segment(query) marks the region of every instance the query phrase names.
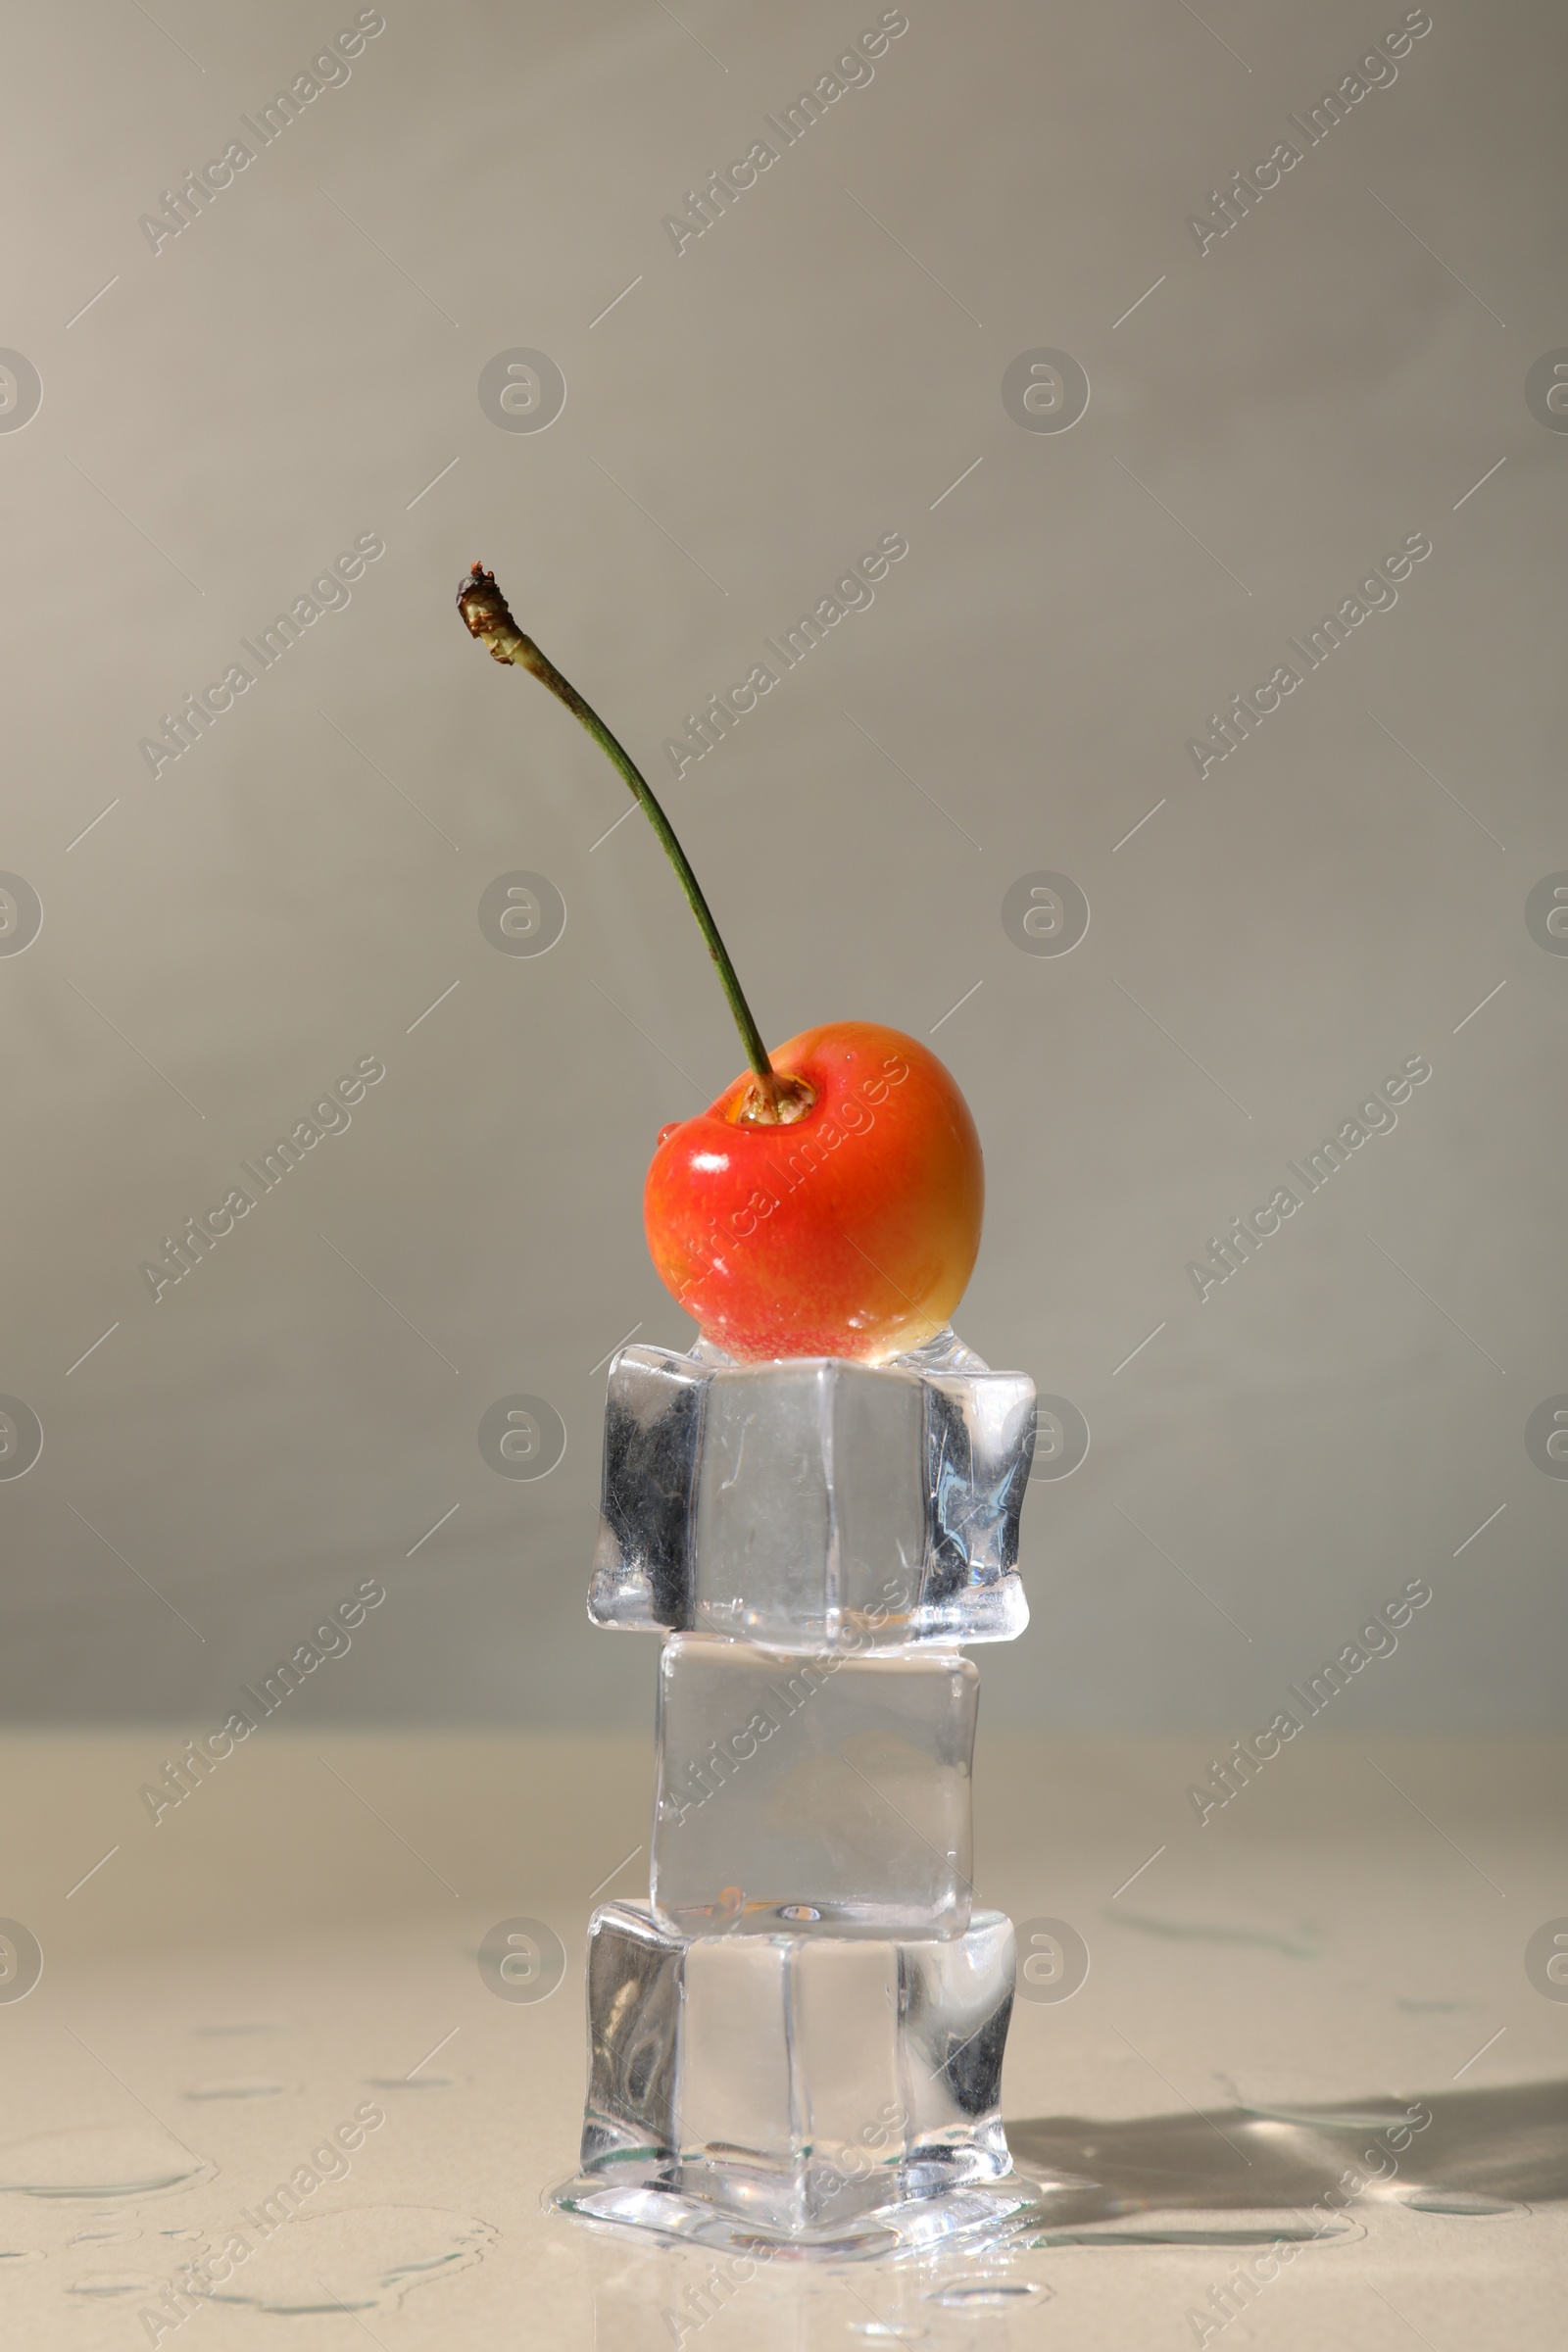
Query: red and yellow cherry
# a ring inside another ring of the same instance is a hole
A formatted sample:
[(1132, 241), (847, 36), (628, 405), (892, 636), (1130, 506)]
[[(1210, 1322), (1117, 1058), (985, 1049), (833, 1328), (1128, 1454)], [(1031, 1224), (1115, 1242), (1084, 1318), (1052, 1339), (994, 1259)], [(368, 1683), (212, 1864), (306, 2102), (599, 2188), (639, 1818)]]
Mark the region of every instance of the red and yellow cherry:
[(751, 1069), (700, 1115), (662, 1130), (645, 1186), (645, 1227), (660, 1276), (710, 1341), (741, 1360), (828, 1354), (877, 1362), (918, 1347), (942, 1329), (961, 1297), (977, 1254), (983, 1210), (983, 1164), (973, 1120), (952, 1076), (922, 1045), (898, 1031), (865, 1021), (832, 1023), (802, 1033), (769, 1056), (689, 859), (644, 775), (596, 711), (516, 623), (493, 575), (476, 563), (458, 588), (458, 608), (467, 629), (499, 662), (523, 667), (549, 689), (593, 736), (640, 803), (680, 879), (740, 1033)]
[(979, 1247), (984, 1192), (982, 1153), (971, 1115), (952, 1075), (926, 1048), (895, 1029), (847, 1020), (805, 1031), (768, 1056), (782, 1096), (777, 1119), (760, 1118), (760, 1081), (750, 1073), (736, 1080), (704, 1113), (663, 1129), (646, 1181), (644, 1208), (648, 1244), (661, 1278), (708, 1340), (738, 1359), (825, 1354), (878, 1362), (921, 1345), (946, 1324), (966, 1287)]

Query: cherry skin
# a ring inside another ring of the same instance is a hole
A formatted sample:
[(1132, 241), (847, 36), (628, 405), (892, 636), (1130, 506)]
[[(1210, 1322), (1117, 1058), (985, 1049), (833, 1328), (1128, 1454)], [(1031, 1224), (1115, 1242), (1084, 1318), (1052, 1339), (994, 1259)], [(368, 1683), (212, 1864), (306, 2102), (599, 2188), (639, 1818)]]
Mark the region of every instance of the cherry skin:
[(880, 1362), (924, 1343), (946, 1324), (965, 1290), (979, 1248), (984, 1197), (983, 1157), (972, 1118), (952, 1074), (921, 1043), (881, 1024), (846, 1020), (804, 1031), (770, 1055), (774, 1072), (799, 1090), (781, 1124), (748, 1118), (759, 1085), (750, 1073), (736, 1080), (705, 1112), (662, 1130), (645, 1187), (645, 1227), (654, 1263), (666, 1287), (713, 1344), (741, 1361), (820, 1354)]

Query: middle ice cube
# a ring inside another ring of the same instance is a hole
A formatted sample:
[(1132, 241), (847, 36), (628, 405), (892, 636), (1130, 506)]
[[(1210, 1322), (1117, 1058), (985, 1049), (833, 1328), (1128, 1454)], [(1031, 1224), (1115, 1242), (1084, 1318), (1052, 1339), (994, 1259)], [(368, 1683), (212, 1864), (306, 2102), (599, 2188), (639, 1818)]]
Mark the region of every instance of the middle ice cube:
[(652, 1902), (663, 1922), (682, 1935), (801, 1932), (837, 1936), (955, 1937), (967, 1931), (971, 1906), (971, 1768), (979, 1687), (978, 1669), (958, 1652), (931, 1647), (878, 1655), (778, 1653), (720, 1636), (685, 1634), (667, 1640), (661, 1659), (657, 1792), (652, 1858)]

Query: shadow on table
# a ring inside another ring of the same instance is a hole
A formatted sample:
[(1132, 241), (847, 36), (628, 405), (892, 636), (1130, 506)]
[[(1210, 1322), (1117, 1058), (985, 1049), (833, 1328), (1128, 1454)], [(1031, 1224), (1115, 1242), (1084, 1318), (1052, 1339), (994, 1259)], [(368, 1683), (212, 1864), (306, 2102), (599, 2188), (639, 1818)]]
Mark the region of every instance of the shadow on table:
[(1014, 2119), (1005, 2127), (1015, 2168), (1041, 2182), (1053, 2230), (1103, 2223), (1126, 2214), (1304, 2209), (1330, 2200), (1335, 2209), (1371, 2197), (1440, 2213), (1490, 2213), (1517, 2203), (1568, 2198), (1568, 2081), (1441, 2092), (1404, 2102), (1382, 2095), (1325, 2106), (1235, 2106), (1110, 2122), (1073, 2117)]

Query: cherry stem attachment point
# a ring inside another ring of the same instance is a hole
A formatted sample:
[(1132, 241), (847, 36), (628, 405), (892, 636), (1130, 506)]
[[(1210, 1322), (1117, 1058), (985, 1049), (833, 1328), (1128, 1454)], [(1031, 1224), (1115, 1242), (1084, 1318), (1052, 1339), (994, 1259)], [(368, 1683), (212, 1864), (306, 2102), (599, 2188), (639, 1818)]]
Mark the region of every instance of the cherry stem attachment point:
[(563, 702), (602, 749), (639, 802), (677, 874), (714, 965), (756, 1080), (739, 1114), (750, 1122), (772, 1124), (798, 1117), (813, 1098), (808, 1088), (775, 1072), (699, 882), (662, 808), (637, 765), (595, 710), (529, 637), (518, 629), (494, 576), (476, 563), (461, 584), (456, 602), (466, 625), (496, 661), (525, 668)]

